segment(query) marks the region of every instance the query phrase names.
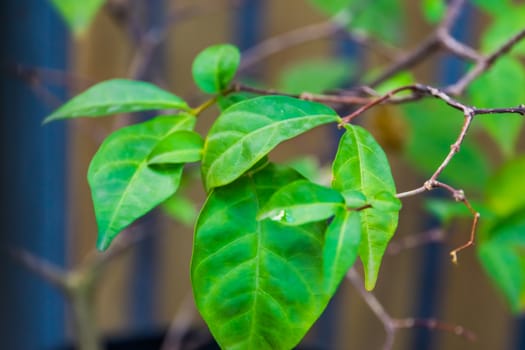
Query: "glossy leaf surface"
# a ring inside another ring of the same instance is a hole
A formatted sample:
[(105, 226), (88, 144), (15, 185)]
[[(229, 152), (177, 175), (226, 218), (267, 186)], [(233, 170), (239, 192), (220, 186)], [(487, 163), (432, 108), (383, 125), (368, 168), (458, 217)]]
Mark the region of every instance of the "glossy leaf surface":
[(344, 199), (337, 191), (313, 183), (307, 180), (298, 180), (283, 187), (277, 191), (260, 211), (257, 218), (259, 220), (268, 219), (290, 225), (301, 225), (306, 223), (320, 221), (328, 218), (334, 215), (337, 209), (344, 209)]
[(491, 232), (491, 238), (479, 245), (478, 252), (481, 261), (487, 273), (506, 297), (511, 307), (512, 311), (516, 313), (525, 311), (525, 224), (524, 213), (522, 210), (512, 217), (503, 221), (498, 223), (494, 232)]
[(249, 169), (280, 143), (303, 133), (317, 126), (341, 120), (331, 108), (315, 103), (282, 96), (264, 96), (237, 103), (224, 111), (211, 128), (205, 142), (202, 163), (203, 176), (207, 189), (225, 185), (233, 181)]
[(149, 156), (148, 163), (151, 164), (175, 164), (180, 163), (195, 162), (201, 159), (202, 150), (204, 142), (201, 136), (197, 132), (183, 130), (174, 132), (158, 143)]
[(272, 220), (256, 220), (257, 213), (277, 189), (291, 182), (301, 179), (301, 175), (290, 169), (269, 165), (258, 172), (245, 175), (229, 185), (217, 188), (210, 193), (197, 222), (191, 271), (193, 288), (197, 306), (213, 335), (223, 349), (249, 349), (268, 350), (291, 349), (296, 345), (319, 316), (326, 305), (329, 297), (323, 290), (322, 264), (323, 234), (326, 226), (318, 223), (299, 226), (288, 226)]
[(335, 217), (327, 229), (325, 236), (325, 244), (323, 250), (323, 266), (326, 290), (331, 296), (337, 289), (337, 288), (349, 269), (354, 263), (358, 255), (361, 238), (361, 224), (359, 212), (343, 209), (339, 209)]
[(376, 282), (381, 261), (388, 243), (394, 234), (397, 225), (400, 202), (395, 196), (396, 191), (388, 161), (383, 151), (371, 135), (364, 129), (358, 126), (348, 125), (347, 129), (340, 142), (333, 166), (333, 181), (332, 186), (339, 191), (356, 191), (363, 192), (372, 208), (360, 211), (362, 240), (359, 249), (359, 256), (363, 262), (365, 274), (365, 287), (370, 290), (374, 288)]
[(93, 18), (104, 3), (104, 0), (84, 0), (80, 1), (64, 0), (51, 0), (51, 2), (67, 23), (70, 29), (77, 35), (82, 34), (89, 26)]
[(81, 117), (95, 117), (114, 114), (151, 110), (176, 109), (189, 111), (188, 105), (180, 98), (149, 83), (122, 79), (113, 79), (96, 84), (69, 101), (46, 118), (44, 122), (61, 119)]
[(179, 164), (167, 167), (148, 167), (148, 156), (158, 143), (171, 133), (180, 130), (188, 130), (193, 128), (196, 119), (191, 114), (171, 117), (159, 117), (149, 121), (120, 129), (109, 136), (102, 144), (92, 160), (88, 172), (88, 179), (91, 189), (99, 233), (97, 245), (98, 249), (103, 250), (107, 249), (111, 242), (118, 233), (138, 218), (142, 216), (174, 194), (178, 187), (184, 164)]
[(235, 46), (228, 44), (221, 44), (208, 47), (198, 54), (193, 63), (192, 70), (194, 80), (199, 88), (203, 91), (210, 94), (219, 93), (227, 88), (235, 74), (240, 62), (240, 52)]

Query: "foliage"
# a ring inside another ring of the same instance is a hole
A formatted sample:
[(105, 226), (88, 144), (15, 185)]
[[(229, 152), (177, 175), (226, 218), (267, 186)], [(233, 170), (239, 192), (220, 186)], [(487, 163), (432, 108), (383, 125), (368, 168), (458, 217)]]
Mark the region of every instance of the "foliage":
[[(349, 122), (352, 118), (341, 118), (335, 110), (319, 102), (288, 96), (240, 91), (233, 81), (242, 58), (237, 48), (228, 43), (205, 48), (195, 59), (192, 68), (195, 84), (211, 98), (193, 109), (182, 99), (149, 83), (119, 79), (99, 83), (72, 99), (48, 117), (44, 121), (81, 117), (96, 117), (127, 112), (169, 110), (173, 113), (117, 130), (106, 139), (92, 160), (88, 173), (99, 230), (98, 248), (104, 251), (124, 228), (162, 203), (171, 213), (178, 205), (187, 223), (193, 219), (193, 209), (184, 198), (176, 195), (186, 162), (200, 167), (207, 199), (196, 221), (191, 273), (194, 294), (198, 308), (219, 344), (226, 349), (290, 349), (299, 342), (324, 309), (347, 272), (359, 258), (363, 265), (365, 287), (371, 291), (376, 284), (384, 254), (397, 226), (402, 194), (398, 194), (385, 151), (368, 130)], [(480, 229), (478, 255), (488, 274), (503, 292), (515, 312), (525, 311), (525, 224), (523, 220), (524, 197), (515, 194), (525, 192), (521, 176), (525, 172), (524, 157), (516, 157), (523, 116), (502, 114), (501, 120), (490, 115), (476, 115), (473, 133), (485, 132), (496, 144), (501, 154), (499, 162), (490, 161), (477, 139), (469, 133), (465, 139), (459, 138), (461, 151), (445, 159), (465, 123), (455, 115), (457, 104), (427, 88), (437, 101), (426, 99), (398, 107), (397, 111), (409, 126), (403, 151), (407, 161), (430, 180), (417, 193), (440, 186), (466, 207), (439, 200), (429, 201), (427, 209), (446, 225), (456, 218), (465, 218), (480, 210), (486, 222)], [(331, 168), (332, 182), (321, 186), (292, 167), (272, 163), (268, 155), (282, 143), (323, 125), (344, 130)], [(468, 87), (468, 101), (478, 108), (510, 107), (525, 102), (523, 90), (509, 87), (509, 81), (519, 86), (525, 84), (525, 70), (516, 55), (524, 52), (519, 44), (515, 51), (497, 61), (492, 68)], [(399, 2), (382, 0), (363, 7), (354, 0), (323, 1), (311, 0), (311, 4), (330, 16), (356, 10), (360, 14), (349, 26), (392, 43), (399, 39), (402, 9)], [(334, 59), (297, 65), (283, 74), (281, 87), (289, 93), (311, 92), (318, 93), (340, 86), (356, 73), (344, 71), (353, 66)], [(496, 48), (524, 23), (495, 16), (493, 23), (481, 38), (482, 47), (489, 52)], [(394, 96), (402, 85), (408, 85), (405, 92), (424, 91), (410, 84), (417, 79), (407, 71), (384, 80), (376, 91), (386, 93), (384, 101)], [(476, 0), (476, 4), (484, 11), (498, 13), (514, 8), (513, 16), (523, 19), (524, 8), (507, 1)], [(209, 131), (202, 135), (194, 130), (196, 117), (213, 104), (218, 104), (220, 112)], [(439, 23), (446, 14), (446, 2), (427, 0), (420, 5), (429, 22)], [(60, 1), (54, 1), (74, 29), (84, 28), (96, 5), (86, 10), (81, 20)], [(472, 191), (476, 197), (473, 208), (456, 186)]]

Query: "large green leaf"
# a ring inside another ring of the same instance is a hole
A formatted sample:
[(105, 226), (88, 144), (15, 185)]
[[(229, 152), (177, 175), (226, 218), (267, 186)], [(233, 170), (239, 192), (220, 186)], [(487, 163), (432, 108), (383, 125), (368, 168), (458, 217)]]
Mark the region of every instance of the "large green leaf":
[[(455, 142), (464, 120), (462, 113), (452, 109), (441, 101), (428, 99), (403, 106), (404, 115), (410, 127), (408, 138), (405, 148), (405, 154), (413, 167), (422, 172), (424, 176), (430, 177), (450, 151), (450, 145)], [(461, 146), (460, 152), (456, 154), (439, 178), (456, 186), (468, 190), (482, 190), (488, 178), (489, 165), (484, 154), (468, 135)]]
[(256, 221), (256, 214), (276, 190), (289, 183), (302, 178), (292, 169), (269, 165), (258, 172), (245, 175), (227, 186), (215, 188), (209, 195), (197, 222), (191, 271), (192, 282), (196, 304), (214, 337), (223, 349), (249, 349), (268, 350), (291, 349), (299, 342), (325, 307), (329, 298), (323, 288), (322, 263), (323, 233), (326, 225), (318, 223), (299, 226), (288, 226), (272, 220)]
[(208, 47), (197, 55), (193, 63), (192, 68), (193, 77), (198, 87), (203, 91), (207, 93), (219, 93), (226, 89), (233, 78), (240, 63), (240, 53), (236, 46), (228, 44), (221, 44)]
[(238, 103), (225, 110), (215, 122), (210, 130), (204, 145), (202, 168), (204, 181), (208, 190), (215, 187), (225, 185), (233, 181), (249, 169), (280, 143), (303, 133), (317, 126), (328, 123), (340, 121), (339, 116), (330, 108), (314, 102), (305, 101), (283, 96), (263, 96)]
[(183, 130), (174, 132), (158, 143), (149, 156), (148, 164), (175, 164), (180, 163), (195, 162), (201, 160), (202, 149), (204, 141), (198, 133), (191, 131)]
[(44, 122), (48, 122), (53, 120), (80, 117), (95, 117), (114, 114), (151, 110), (174, 109), (189, 111), (190, 109), (186, 103), (179, 97), (161, 89), (156, 86), (146, 82), (121, 79), (114, 79), (99, 83), (93, 86), (69, 101), (46, 118)]
[(93, 158), (88, 171), (88, 179), (91, 189), (99, 233), (97, 245), (98, 249), (105, 250), (117, 234), (135, 220), (142, 216), (174, 194), (178, 187), (184, 164), (178, 164), (167, 167), (148, 167), (148, 156), (158, 143), (170, 134), (179, 130), (189, 130), (193, 128), (196, 119), (192, 115), (169, 116), (164, 116), (142, 123), (120, 129), (109, 136), (103, 143)]
[(347, 60), (331, 58), (332, 59), (325, 58), (305, 61), (296, 63), (282, 72), (280, 78), (279, 85), (279, 90), (285, 91), (291, 93), (301, 93), (305, 92), (314, 93), (321, 93), (328, 90), (338, 88), (351, 79), (355, 72)]
[(518, 210), (525, 207), (525, 182), (523, 179), (525, 172), (525, 155), (512, 161), (508, 162), (491, 177), (487, 184), (485, 193), (486, 195), (486, 203), (489, 209), (501, 217), (505, 217)]
[(361, 227), (360, 214), (356, 211), (340, 209), (327, 229), (325, 236), (325, 244), (323, 250), (323, 264), (325, 287), (328, 293), (332, 295), (349, 269), (354, 263), (357, 257), (361, 240)]
[(257, 219), (260, 220), (268, 218), (272, 220), (295, 226), (327, 219), (335, 214), (337, 208), (344, 209), (344, 199), (337, 191), (313, 183), (307, 180), (297, 180), (283, 187), (276, 192), (259, 212)]
[[(472, 100), (472, 104), (478, 107), (494, 108), (503, 107), (513, 107), (525, 102), (525, 89), (518, 89), (509, 87), (509, 81), (512, 81), (514, 86), (525, 86), (525, 69), (521, 63), (511, 57), (506, 57), (497, 61), (491, 69), (473, 82), (470, 86), (468, 91)], [(497, 114), (493, 115), (479, 115), (477, 119), (499, 146), (505, 156), (512, 156), (515, 148), (516, 142), (520, 133), (523, 122), (523, 116), (515, 114)]]
[(396, 191), (388, 161), (382, 149), (368, 132), (359, 126), (347, 125), (347, 129), (340, 142), (333, 166), (333, 179), (332, 186), (339, 191), (358, 191), (363, 193), (373, 207), (360, 211), (362, 240), (359, 249), (359, 256), (363, 262), (365, 274), (365, 287), (370, 290), (374, 288), (376, 282), (381, 261), (387, 246), (395, 231), (397, 225), (400, 202), (395, 196)]
[(51, 2), (67, 23), (72, 31), (77, 35), (82, 34), (88, 27), (96, 14), (105, 1), (103, 0), (84, 0), (80, 1), (70, 0), (51, 0)]
[(507, 298), (513, 312), (525, 312), (525, 213), (522, 211), (517, 213), (510, 218), (502, 221), (495, 225), (495, 230), (490, 233), (490, 239), (484, 242), (479, 245), (478, 253), (483, 266), (490, 277)]

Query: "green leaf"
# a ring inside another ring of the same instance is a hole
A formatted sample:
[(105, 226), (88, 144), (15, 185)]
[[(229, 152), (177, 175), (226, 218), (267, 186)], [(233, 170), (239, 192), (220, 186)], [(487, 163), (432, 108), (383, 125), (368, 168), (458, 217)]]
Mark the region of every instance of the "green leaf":
[(335, 14), (347, 8), (355, 2), (355, 0), (309, 0), (316, 8), (328, 14)]
[(332, 189), (315, 184), (307, 180), (298, 180), (287, 185), (275, 192), (268, 202), (260, 211), (257, 218), (258, 220), (269, 219), (280, 222), (287, 225), (291, 225), (295, 226), (327, 219), (335, 214), (337, 208), (344, 208), (343, 202), (343, 198), (340, 193)]
[[(525, 6), (521, 5), (522, 6), (514, 6), (510, 7), (508, 6), (502, 7), (501, 14), (494, 18), (494, 22), (490, 26), (483, 34), (481, 40), (481, 45), (483, 52), (490, 53), (497, 49), (514, 35), (521, 31), (525, 22)], [(523, 40), (514, 46), (511, 53), (525, 54), (525, 43)], [(498, 0), (492, 0), (496, 7)]]
[(89, 26), (97, 12), (104, 3), (104, 0), (84, 0), (80, 1), (70, 0), (51, 0), (51, 2), (61, 15), (75, 35), (82, 35)]
[(485, 194), (486, 194), (486, 206), (500, 217), (506, 217), (517, 210), (525, 207), (525, 196), (521, 194), (525, 193), (525, 181), (522, 180), (525, 173), (525, 155), (507, 163), (494, 174), (487, 183)]
[(422, 9), (426, 19), (431, 23), (436, 23), (440, 21), (443, 17), (446, 11), (447, 6), (445, 0), (422, 0)]
[(327, 229), (325, 236), (325, 244), (323, 248), (323, 267), (325, 279), (325, 288), (330, 295), (334, 293), (343, 278), (355, 261), (357, 257), (361, 240), (361, 224), (359, 212), (340, 209)]
[(280, 143), (303, 133), (317, 126), (328, 123), (340, 121), (339, 116), (330, 108), (317, 103), (299, 100), (283, 96), (263, 96), (238, 103), (224, 111), (215, 122), (208, 134), (204, 147), (202, 165), (203, 178), (207, 189), (225, 185), (233, 181), (249, 169)]
[(508, 0), (471, 0), (475, 5), (484, 10), (490, 15), (503, 14), (507, 15), (510, 9), (511, 11), (510, 5)]
[(219, 95), (217, 99), (218, 106), (221, 112), (225, 110), (231, 106), (242, 101), (249, 99), (260, 96), (255, 94), (246, 92), (237, 92), (235, 93), (231, 93), (225, 96)]
[(221, 44), (208, 47), (197, 55), (192, 66), (192, 71), (194, 80), (199, 88), (204, 92), (212, 94), (219, 93), (225, 90), (235, 75), (240, 62), (240, 53), (237, 47), (229, 44)]
[(44, 124), (53, 120), (81, 117), (94, 117), (115, 114), (151, 110), (176, 109), (190, 111), (188, 105), (180, 98), (149, 83), (122, 79), (115, 79), (99, 83), (93, 86), (75, 97), (54, 112), (44, 120)]
[(109, 136), (103, 143), (93, 158), (88, 171), (88, 179), (91, 189), (99, 233), (97, 245), (98, 249), (103, 250), (107, 249), (112, 241), (118, 233), (138, 218), (142, 216), (174, 194), (178, 187), (183, 167), (183, 163), (168, 167), (149, 167), (147, 160), (150, 153), (165, 137), (178, 130), (189, 130), (193, 128), (196, 119), (190, 115), (184, 114), (179, 116), (159, 117), (149, 121), (120, 129)]
[(381, 148), (370, 134), (364, 129), (358, 126), (347, 125), (347, 130), (341, 139), (333, 166), (333, 178), (332, 186), (341, 192), (352, 191), (362, 192), (373, 207), (360, 211), (362, 239), (359, 249), (359, 255), (363, 262), (365, 274), (365, 285), (368, 290), (374, 289), (381, 261), (388, 243), (392, 237), (397, 226), (398, 214), (400, 207), (400, 202), (395, 196), (396, 191), (390, 168), (386, 156)]
[(346, 9), (353, 10), (347, 15), (352, 17), (348, 28), (353, 31), (364, 31), (368, 34), (390, 42), (399, 42), (402, 32), (401, 24), (403, 23), (403, 8), (400, 1), (384, 0), (376, 0), (364, 3), (362, 0), (309, 0), (312, 4), (323, 12), (330, 15), (334, 15)]
[(292, 168), (298, 172), (307, 179), (315, 183), (319, 183), (322, 176), (320, 166), (318, 159), (312, 156), (304, 156), (297, 158), (293, 159), (285, 163), (288, 166)]
[(480, 244), (478, 250), (478, 254), (484, 268), (493, 281), (503, 293), (506, 297), (513, 312), (517, 313), (525, 311), (525, 218), (524, 213), (522, 210), (512, 217), (501, 222), (494, 226), (496, 231), (490, 233), (492, 238)]
[(148, 164), (174, 164), (200, 161), (201, 158), (204, 141), (197, 132), (183, 130), (174, 132), (158, 143), (149, 156), (148, 160)]
[[(425, 177), (430, 177), (435, 171), (450, 151), (450, 145), (454, 143), (461, 129), (464, 119), (462, 113), (452, 109), (441, 101), (427, 99), (414, 104), (408, 104), (403, 107), (404, 115), (410, 128), (407, 142), (405, 146), (405, 155), (412, 166), (417, 170), (421, 171)], [(460, 152), (456, 154), (439, 178), (443, 181), (453, 183), (455, 187), (471, 191), (482, 190), (488, 178), (489, 170), (489, 164), (484, 154), (468, 135), (461, 146)]]
[[(520, 62), (510, 57), (506, 57), (497, 61), (493, 67), (473, 82), (468, 89), (473, 105), (480, 108), (487, 108), (510, 107), (517, 106), (525, 101), (525, 89), (516, 89), (509, 87), (510, 80), (514, 86), (525, 86), (525, 69)], [(515, 114), (494, 114), (490, 115), (481, 115), (476, 118), (499, 146), (505, 156), (509, 157), (513, 155), (515, 148), (523, 123), (523, 116)]]
[(330, 59), (321, 59), (309, 60), (297, 63), (286, 69), (281, 73), (280, 80), (278, 84), (280, 90), (292, 93), (301, 93), (305, 92), (314, 93), (321, 93), (328, 90), (340, 87), (351, 79), (353, 75), (353, 69), (346, 60), (332, 58)]
[(326, 306), (330, 296), (325, 293), (323, 285), (322, 250), (325, 225), (319, 223), (300, 226), (288, 226), (272, 220), (256, 221), (258, 209), (263, 207), (274, 192), (286, 184), (301, 179), (300, 175), (291, 169), (269, 165), (258, 172), (245, 175), (227, 186), (216, 188), (210, 193), (197, 222), (191, 270), (192, 284), (197, 307), (222, 349), (247, 349), (270, 350), (291, 349), (300, 341)]
[(183, 224), (188, 227), (193, 227), (198, 214), (195, 204), (192, 201), (181, 195), (177, 192), (172, 196), (162, 203), (161, 207), (165, 213), (169, 215), (173, 219)]
[[(375, 89), (378, 93), (382, 95), (402, 86), (410, 85), (415, 83), (415, 79), (412, 73), (404, 71), (391, 77), (376, 87)], [(406, 96), (410, 94), (410, 91), (405, 94), (403, 92), (395, 96)], [(379, 72), (381, 71), (376, 71)], [(368, 79), (371, 80), (373, 79)]]

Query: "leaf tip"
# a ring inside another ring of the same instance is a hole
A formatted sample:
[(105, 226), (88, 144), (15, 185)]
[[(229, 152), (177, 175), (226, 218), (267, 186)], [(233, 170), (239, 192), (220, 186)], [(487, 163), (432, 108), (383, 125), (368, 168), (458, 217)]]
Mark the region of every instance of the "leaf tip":
[(100, 233), (97, 240), (96, 246), (97, 250), (102, 251), (100, 252), (106, 251), (109, 247), (113, 239), (111, 238), (107, 235), (103, 233)]

